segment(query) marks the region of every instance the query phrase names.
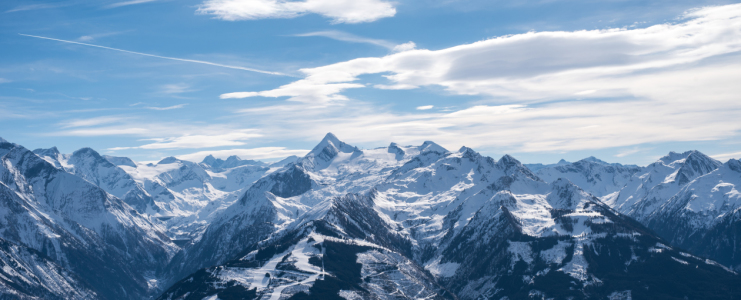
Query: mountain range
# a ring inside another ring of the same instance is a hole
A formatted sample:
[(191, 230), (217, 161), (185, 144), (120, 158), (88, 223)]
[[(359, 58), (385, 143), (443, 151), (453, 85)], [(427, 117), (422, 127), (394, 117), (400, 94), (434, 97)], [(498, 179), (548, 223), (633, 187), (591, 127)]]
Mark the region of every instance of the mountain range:
[(494, 160), (466, 147), (452, 152), (431, 141), (418, 146), (391, 145), (373, 149), (359, 149), (329, 133), (304, 157), (290, 157), (274, 163), (208, 156), (200, 164), (171, 157), (147, 165), (124, 157), (105, 156), (88, 147), (63, 155), (55, 148), (30, 150), (0, 138), (0, 293), (14, 298), (103, 299), (662, 299), (724, 299), (741, 296), (741, 246), (738, 241), (741, 212), (741, 163), (733, 158), (723, 164), (697, 151), (670, 153), (646, 167), (608, 163), (593, 157), (574, 162), (524, 165), (509, 154)]

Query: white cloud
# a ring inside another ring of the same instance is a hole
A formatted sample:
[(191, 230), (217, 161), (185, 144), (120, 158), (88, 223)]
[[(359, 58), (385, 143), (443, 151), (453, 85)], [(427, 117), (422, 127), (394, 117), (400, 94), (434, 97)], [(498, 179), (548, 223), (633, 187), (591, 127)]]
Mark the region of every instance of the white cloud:
[(359, 23), (375, 21), (382, 18), (395, 16), (396, 10), (393, 3), (381, 0), (311, 0), (297, 1), (275, 0), (207, 0), (198, 9), (198, 13), (211, 14), (221, 19), (230, 21), (243, 20), (251, 20), (271, 18), (292, 18), (307, 14), (318, 14), (331, 19), (333, 23)]
[(309, 150), (293, 150), (282, 147), (259, 147), (261, 148), (243, 149), (215, 150), (216, 151), (201, 151), (194, 153), (176, 156), (180, 159), (197, 162), (201, 162), (206, 156), (211, 155), (218, 158), (225, 159), (232, 155), (236, 155), (243, 159), (248, 159), (261, 160), (279, 158), (284, 158), (292, 155), (303, 156), (309, 152)]
[(232, 93), (223, 95), (224, 99), (260, 96), (271, 97), (289, 97), (296, 101), (332, 102), (346, 99), (340, 92), (352, 88), (361, 88), (367, 85), (355, 83), (360, 75), (384, 73), (390, 84), (375, 87), (438, 85), (458, 95), (481, 95), (521, 101), (568, 98), (577, 93), (591, 92), (590, 96), (610, 97), (631, 95), (630, 86), (609, 83), (613, 79), (660, 71), (695, 63), (707, 58), (735, 52), (741, 50), (741, 4), (704, 8), (686, 14), (682, 23), (657, 25), (640, 29), (618, 29), (565, 32), (533, 32), (496, 38), (440, 50), (410, 50), (378, 58), (361, 58), (316, 68), (299, 70), (307, 76), (300, 80), (269, 91)]
[(187, 84), (182, 83), (179, 83), (175, 84), (168, 84), (160, 86), (160, 93), (169, 94), (178, 94), (190, 92), (195, 91)]
[(4, 78), (0, 78), (0, 83), (8, 83), (12, 81)]
[(88, 137), (93, 136), (106, 136), (129, 135), (144, 135), (151, 134), (152, 130), (147, 128), (137, 127), (102, 127), (98, 128), (90, 128), (69, 130), (50, 134), (50, 135), (67, 136), (84, 136)]
[(725, 153), (721, 154), (711, 155), (711, 157), (718, 160), (722, 162), (725, 162), (732, 158), (737, 159), (741, 159), (741, 152), (737, 152), (733, 153)]
[(367, 43), (383, 47), (396, 52), (406, 51), (414, 49), (417, 45), (413, 42), (409, 42), (401, 44), (396, 44), (385, 40), (368, 38), (355, 35), (346, 32), (334, 30), (328, 31), (319, 31), (293, 35), (299, 37), (309, 37), (320, 36), (342, 41), (357, 43)]
[(257, 133), (253, 130), (237, 130), (224, 134), (202, 135), (184, 135), (175, 137), (146, 139), (141, 141), (155, 141), (141, 146), (129, 147), (117, 147), (106, 149), (111, 151), (135, 149), (183, 149), (206, 148), (211, 148), (227, 146), (234, 146), (245, 145), (244, 141), (263, 136)]
[(87, 127), (101, 125), (105, 124), (118, 123), (125, 120), (130, 119), (130, 118), (115, 116), (100, 116), (102, 117), (97, 117), (85, 119), (78, 119), (68, 120), (60, 123), (61, 128), (66, 128)]
[[(306, 77), (273, 90), (224, 94), (221, 98), (268, 97), (286, 97), (295, 103), (242, 110), (246, 114), (261, 114), (267, 121), (260, 128), (292, 138), (315, 136), (331, 131), (351, 142), (420, 142), (424, 139), (433, 139), (454, 149), (463, 143), (467, 146), (503, 149), (514, 152), (562, 151), (634, 146), (643, 143), (729, 139), (741, 133), (741, 102), (737, 100), (741, 91), (741, 28), (741, 4), (716, 7), (707, 7), (689, 12), (676, 22), (637, 29), (588, 30), (569, 32), (533, 32), (496, 38), (440, 50), (411, 50), (376, 58), (360, 58), (321, 67), (300, 70)], [(454, 95), (478, 95), (480, 105), (446, 112), (428, 113), (395, 113), (350, 99), (341, 93), (349, 89), (366, 88), (393, 89), (421, 87), (437, 86)], [(380, 74), (389, 80), (388, 84), (367, 85), (359, 78), (368, 74)], [(588, 95), (589, 101), (578, 100)]]
[(155, 110), (159, 110), (161, 111), (166, 110), (170, 110), (182, 108), (186, 106), (188, 104), (177, 104), (179, 105), (175, 105), (167, 107), (145, 107), (146, 109)]
[(410, 41), (410, 42), (405, 43), (397, 45), (392, 48), (394, 51), (395, 52), (401, 52), (406, 51), (413, 50), (416, 48), (416, 44), (415, 43)]
[(631, 149), (627, 149), (620, 151), (617, 155), (616, 153), (615, 157), (623, 157), (631, 155), (644, 151), (644, 149), (638, 148), (632, 148)]
[(158, 0), (131, 0), (133, 1), (128, 1), (118, 2), (105, 6), (105, 8), (114, 8), (126, 6), (139, 4), (157, 1)]
[(391, 42), (385, 40), (379, 39), (375, 39), (357, 36), (349, 33), (335, 30), (330, 30), (328, 31), (319, 31), (293, 35), (299, 37), (315, 37), (317, 36), (329, 38), (337, 40), (342, 41), (357, 43), (366, 43), (375, 45), (383, 47), (388, 49), (392, 49), (398, 45)]
[(435, 106), (431, 105), (428, 105), (424, 106), (419, 106), (415, 108), (418, 110), (428, 110), (433, 108)]

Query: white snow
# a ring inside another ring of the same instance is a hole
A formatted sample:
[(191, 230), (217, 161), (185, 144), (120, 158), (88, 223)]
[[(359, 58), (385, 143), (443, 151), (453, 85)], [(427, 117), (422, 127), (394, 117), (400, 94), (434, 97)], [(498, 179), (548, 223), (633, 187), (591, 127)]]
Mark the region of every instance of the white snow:
[(423, 267), (436, 277), (449, 277), (453, 276), (460, 265), (459, 263), (450, 262), (444, 263), (440, 263), (440, 258), (434, 260)]

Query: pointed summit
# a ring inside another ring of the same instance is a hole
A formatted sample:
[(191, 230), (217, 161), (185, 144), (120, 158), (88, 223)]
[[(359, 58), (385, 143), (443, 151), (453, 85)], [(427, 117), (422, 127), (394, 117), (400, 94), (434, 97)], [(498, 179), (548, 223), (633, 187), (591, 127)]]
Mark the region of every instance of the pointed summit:
[(730, 169), (737, 172), (741, 173), (741, 161), (740, 161), (736, 159), (730, 159), (723, 165), (725, 165)]
[(502, 167), (518, 166), (522, 166), (521, 162), (516, 159), (510, 155), (506, 154), (496, 163)]
[(354, 147), (341, 141), (332, 133), (327, 133), (327, 134), (320, 143), (311, 150), (299, 163), (305, 167), (311, 169), (319, 169), (324, 168), (329, 165), (331, 161), (341, 153), (352, 153), (363, 154), (357, 147)]
[(686, 152), (682, 154), (687, 156), (677, 175), (678, 183), (681, 185), (685, 184), (698, 177), (709, 173), (723, 165), (718, 161), (696, 150)]
[(218, 160), (212, 155), (207, 155), (202, 161), (202, 163), (212, 166), (214, 165), (214, 163)]
[(426, 152), (434, 152), (442, 154), (449, 152), (448, 150), (437, 144), (431, 141), (426, 141), (417, 149), (419, 149), (421, 153)]
[(309, 154), (314, 154), (315, 156), (320, 154), (329, 147), (334, 149), (339, 152), (350, 153), (359, 149), (343, 142), (338, 139), (335, 135), (331, 133), (327, 133), (320, 143), (315, 146)]

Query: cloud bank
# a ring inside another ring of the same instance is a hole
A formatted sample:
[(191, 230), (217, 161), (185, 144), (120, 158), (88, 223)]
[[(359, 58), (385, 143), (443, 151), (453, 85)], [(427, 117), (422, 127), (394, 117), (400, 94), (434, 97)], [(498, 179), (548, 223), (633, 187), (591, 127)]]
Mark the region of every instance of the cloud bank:
[[(644, 28), (546, 32), (534, 32), (505, 36), (439, 50), (412, 50), (381, 57), (360, 58), (320, 67), (300, 70), (306, 77), (271, 90), (228, 93), (221, 98), (272, 97), (287, 97), (288, 103), (242, 110), (243, 114), (254, 115), (270, 121), (260, 125), (268, 132), (283, 132), (286, 137), (321, 136), (322, 132), (332, 131), (350, 142), (394, 141), (407, 143), (431, 139), (449, 146), (467, 146), (501, 149), (514, 152), (559, 151), (595, 149), (661, 142), (715, 140), (732, 138), (741, 132), (741, 102), (737, 99), (741, 91), (741, 30), (741, 4), (697, 9), (686, 13), (675, 22)], [(372, 88), (385, 89), (405, 89), (439, 86), (452, 95), (478, 96), (478, 105), (441, 113), (402, 113), (384, 110), (350, 98), (342, 93), (350, 89)], [(360, 80), (370, 74), (377, 74), (386, 78), (389, 83), (373, 85)]]

